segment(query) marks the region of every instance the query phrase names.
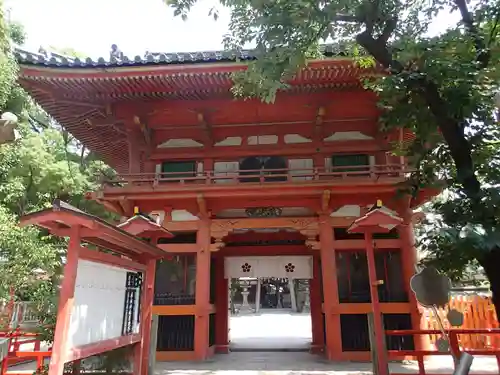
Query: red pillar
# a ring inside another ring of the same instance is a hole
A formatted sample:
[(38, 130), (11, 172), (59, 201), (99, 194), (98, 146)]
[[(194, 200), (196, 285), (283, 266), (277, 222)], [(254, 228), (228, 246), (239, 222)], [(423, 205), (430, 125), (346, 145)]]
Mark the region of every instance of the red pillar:
[(52, 353), (49, 368), (49, 375), (63, 375), (64, 365), (66, 361), (67, 347), (66, 348), (70, 321), (70, 316), (74, 302), (74, 295), (77, 272), (81, 238), (80, 231), (80, 226), (76, 225), (70, 228), (70, 236), (67, 254), (66, 264), (65, 264), (62, 284), (59, 296), (57, 319), (52, 349)]
[(210, 295), (210, 259), (211, 255), (210, 250), (211, 239), (210, 228), (210, 220), (206, 218), (199, 219), (199, 225), (197, 235), (197, 241), (198, 249), (196, 259), (196, 279), (195, 302), (196, 306), (194, 346), (195, 358), (198, 360), (204, 360), (208, 358), (209, 340), (209, 321), (210, 303), (209, 299)]
[(378, 359), (377, 363), (378, 367), (378, 375), (388, 375), (388, 365), (386, 353), (386, 349), (384, 346), (384, 342), (383, 338), (385, 334), (383, 327), (383, 323), (378, 294), (378, 285), (377, 280), (375, 258), (372, 238), (372, 234), (368, 230), (365, 234), (366, 249), (370, 288), (371, 301), (373, 317), (374, 327), (375, 342), (378, 349)]
[(156, 260), (153, 259), (148, 260), (144, 281), (142, 288), (141, 314), (140, 323), (141, 343), (137, 345), (135, 353), (134, 363), (135, 369), (134, 373), (142, 375), (147, 375), (148, 371), (150, 350), (152, 319), (152, 308), (154, 296), (154, 288), (156, 265)]
[(323, 283), (324, 305), (326, 340), (326, 346), (325, 351), (326, 357), (330, 360), (340, 359), (342, 351), (340, 317), (338, 309), (339, 305), (338, 286), (336, 270), (336, 261), (334, 247), (334, 242), (333, 229), (331, 225), (329, 216), (325, 215), (321, 215), (319, 219), (320, 245), (321, 262)]
[(228, 281), (224, 276), (225, 272), (224, 267), (224, 257), (218, 256), (215, 261), (216, 272), (215, 299), (216, 310), (215, 343), (217, 352), (226, 354), (229, 353), (228, 330), (228, 322), (229, 318), (228, 307), (229, 303), (228, 296)]
[(310, 281), (309, 290), (310, 288), (310, 305), (312, 329), (312, 338), (311, 353), (316, 354), (324, 351), (324, 330), (322, 308), (321, 283), (321, 271), (320, 258), (317, 256), (313, 256), (313, 277)]

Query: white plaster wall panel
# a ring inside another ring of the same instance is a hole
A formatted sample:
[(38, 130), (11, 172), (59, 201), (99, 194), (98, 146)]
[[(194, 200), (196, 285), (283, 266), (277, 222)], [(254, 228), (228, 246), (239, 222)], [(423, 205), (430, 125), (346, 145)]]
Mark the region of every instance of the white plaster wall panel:
[(223, 140), (215, 143), (214, 146), (240, 146), (242, 143), (242, 138), (240, 137), (227, 137)]
[(195, 221), (200, 219), (186, 210), (172, 210), (171, 215), (171, 220), (174, 221)]
[(149, 215), (151, 217), (155, 220), (157, 224), (162, 225), (165, 219), (165, 211), (163, 210), (156, 210), (150, 212)]
[(257, 260), (257, 264), (258, 268), (255, 271), (256, 277), (272, 277), (271, 275), (277, 275), (273, 277), (282, 278), (287, 276), (283, 271), (280, 266), (280, 256), (270, 256), (262, 257), (253, 257)]
[(331, 213), (330, 217), (359, 217), (361, 214), (361, 209), (359, 205), (344, 205), (337, 210)]
[(284, 142), (287, 144), (293, 144), (308, 143), (312, 142), (312, 140), (302, 136), (298, 134), (286, 134), (284, 137)]
[(203, 162), (197, 162), (197, 174), (199, 175), (203, 174), (204, 170), (204, 166)]
[(265, 135), (261, 136), (249, 136), (247, 139), (247, 144), (250, 145), (262, 145), (277, 144), (278, 142), (278, 136), (276, 135)]
[[(223, 177), (225, 176), (237, 174), (239, 169), (239, 163), (236, 161), (229, 161), (227, 162), (215, 162), (214, 165), (214, 175), (217, 177)], [(234, 180), (230, 179), (219, 179), (219, 178), (214, 182), (217, 184), (231, 183)]]
[(336, 132), (331, 135), (328, 137), (324, 138), (324, 141), (329, 142), (336, 141), (357, 140), (371, 140), (375, 138), (368, 136), (358, 131), (349, 131), (347, 132)]
[[(121, 336), (124, 310), (127, 270), (98, 263), (79, 259), (75, 286), (74, 305), (71, 313), (68, 334), (67, 350), (79, 346), (119, 337)], [(138, 331), (137, 320), (134, 320), (134, 331)], [(134, 310), (137, 310), (139, 300), (136, 298), (136, 305)]]
[[(225, 260), (225, 278), (254, 277), (262, 277), (293, 278), (308, 279), (312, 278), (312, 257), (308, 256), (259, 256), (254, 257), (227, 257)], [(252, 272), (243, 272), (243, 265), (249, 265)]]
[(181, 139), (170, 139), (167, 141), (157, 146), (157, 148), (182, 148), (199, 147), (203, 147), (203, 144), (200, 143), (192, 139), (188, 138), (185, 138)]
[(313, 164), (313, 158), (309, 159), (289, 159), (289, 168), (292, 175), (292, 181), (310, 180), (313, 178), (312, 174), (314, 169)]
[(327, 157), (326, 159), (325, 157), (325, 165), (324, 163), (325, 172), (331, 172), (332, 170), (332, 162), (331, 157)]
[(374, 155), (373, 155), (369, 155), (369, 164), (372, 169), (376, 164), (375, 157)]

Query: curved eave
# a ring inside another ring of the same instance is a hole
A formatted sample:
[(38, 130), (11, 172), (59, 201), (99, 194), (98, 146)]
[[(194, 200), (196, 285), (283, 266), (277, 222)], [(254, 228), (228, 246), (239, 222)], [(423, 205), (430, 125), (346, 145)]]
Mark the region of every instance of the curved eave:
[[(43, 66), (31, 64), (21, 66), (19, 82), (33, 97), (38, 103), (74, 136), (104, 161), (120, 172), (126, 171), (128, 164), (128, 148), (125, 133), (120, 123), (106, 112), (106, 105), (120, 101), (165, 100), (204, 100), (214, 98), (231, 98), (232, 73), (245, 69), (245, 64), (236, 62), (224, 63), (174, 64), (147, 66), (98, 67), (88, 68)], [(359, 77), (374, 75), (376, 70), (366, 70), (354, 65), (352, 59), (342, 58), (327, 58), (313, 61), (290, 81), (289, 93), (306, 94), (323, 90), (362, 89)], [(106, 123), (108, 125), (92, 126), (94, 122)]]
[[(21, 65), (20, 82), (28, 91), (52, 92), (57, 91), (61, 99), (68, 98), (86, 101), (108, 102), (115, 99), (156, 98), (189, 100), (193, 99), (198, 100), (223, 95), (231, 95), (229, 90), (233, 83), (232, 73), (243, 70), (247, 67), (242, 63), (215, 64), (203, 64), (172, 65), (148, 67), (97, 68), (89, 69), (42, 67)], [(291, 91), (303, 91), (308, 92), (316, 90), (360, 86), (360, 78), (376, 74), (375, 69), (363, 69), (355, 65), (351, 59), (325, 59), (313, 61), (305, 68), (299, 71), (294, 78), (289, 81)]]
[[(230, 73), (243, 70), (247, 67), (246, 61), (240, 62), (233, 61), (223, 62), (215, 62), (175, 64), (136, 65), (128, 66), (92, 66), (84, 67), (80, 66), (64, 65), (31, 64), (19, 61), (21, 69), (20, 73), (22, 77), (37, 77), (40, 79), (114, 79), (138, 77), (184, 74), (199, 74)], [(342, 58), (336, 57), (310, 61), (304, 70), (314, 69), (339, 68), (348, 68), (359, 71), (362, 70), (354, 65), (354, 61), (350, 58)]]

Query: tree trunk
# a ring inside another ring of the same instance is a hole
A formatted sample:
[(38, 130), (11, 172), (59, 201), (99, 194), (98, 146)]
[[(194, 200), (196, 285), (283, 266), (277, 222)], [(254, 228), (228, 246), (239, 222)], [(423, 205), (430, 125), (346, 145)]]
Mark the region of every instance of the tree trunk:
[(482, 267), (484, 268), (485, 274), (490, 284), (490, 288), (492, 295), (492, 301), (494, 306), (497, 313), (497, 320), (500, 321), (499, 317), (500, 313), (500, 272), (498, 272), (498, 266), (500, 263), (500, 247), (496, 247), (489, 252), (479, 261)]

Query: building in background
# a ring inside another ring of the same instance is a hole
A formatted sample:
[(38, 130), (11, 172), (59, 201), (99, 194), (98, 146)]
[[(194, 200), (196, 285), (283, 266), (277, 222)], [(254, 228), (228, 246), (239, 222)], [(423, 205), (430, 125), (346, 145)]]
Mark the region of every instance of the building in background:
[[(333, 360), (369, 360), (368, 314), (373, 313), (382, 319), (387, 329), (419, 329), (420, 315), (408, 284), (416, 261), (412, 224), (412, 211), (436, 193), (422, 189), (417, 197), (399, 197), (396, 184), (405, 181), (410, 171), (404, 158), (392, 155), (393, 142), (404, 142), (410, 135), (400, 131), (381, 133), (378, 128), (377, 96), (361, 87), (360, 76), (375, 72), (363, 71), (347, 59), (337, 55), (333, 48), (325, 48), (323, 60), (313, 61), (290, 82), (290, 89), (279, 93), (274, 104), (265, 104), (257, 100), (236, 100), (231, 96), (232, 74), (245, 66), (235, 60), (251, 60), (251, 54), (232, 55), (221, 52), (182, 54), (150, 54), (145, 57), (85, 60), (16, 52), (21, 67), (20, 83), (42, 107), (88, 148), (117, 171), (119, 178), (103, 181), (102, 188), (87, 195), (124, 218), (132, 218), (137, 211), (153, 219), (174, 236), (153, 235), (152, 242), (166, 253), (156, 264), (153, 309), (159, 316), (157, 360), (205, 359), (217, 352), (229, 352), (228, 332), (229, 282), (233, 278), (296, 280), (307, 280), (312, 324), (311, 350)], [(388, 339), (390, 349), (409, 349), (421, 345), (408, 337)]]

